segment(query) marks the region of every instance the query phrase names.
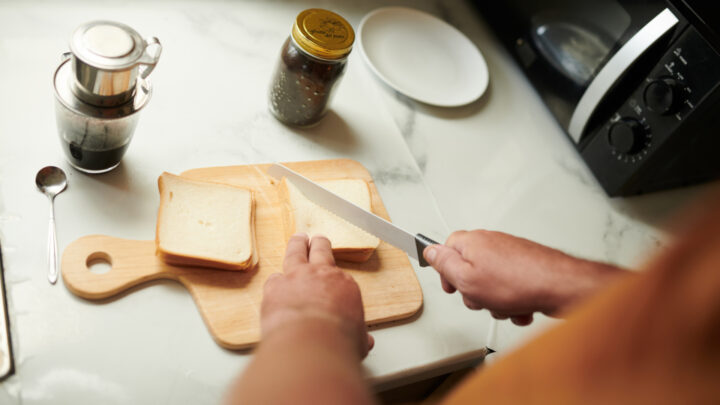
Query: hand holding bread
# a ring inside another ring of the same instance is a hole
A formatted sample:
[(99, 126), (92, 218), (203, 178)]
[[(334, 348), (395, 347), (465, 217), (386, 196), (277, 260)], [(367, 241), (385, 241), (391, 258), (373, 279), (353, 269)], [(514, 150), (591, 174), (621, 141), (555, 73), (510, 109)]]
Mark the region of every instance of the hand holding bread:
[(293, 323), (317, 322), (324, 323), (340, 331), (356, 348), (359, 356), (364, 357), (373, 345), (373, 339), (367, 332), (359, 286), (351, 277), (336, 266), (329, 240), (323, 236), (315, 235), (311, 241), (306, 234), (296, 234), (289, 239), (283, 264), (284, 274), (276, 273), (272, 274), (265, 283), (261, 311), (261, 328), (263, 339)]

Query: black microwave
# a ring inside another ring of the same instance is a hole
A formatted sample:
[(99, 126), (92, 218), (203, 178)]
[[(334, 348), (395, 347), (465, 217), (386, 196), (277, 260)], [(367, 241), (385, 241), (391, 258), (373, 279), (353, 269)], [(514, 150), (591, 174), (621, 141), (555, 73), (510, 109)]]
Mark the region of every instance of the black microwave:
[(609, 196), (625, 196), (692, 184), (720, 177), (720, 3), (714, 0), (693, 1), (689, 0), (506, 0), (498, 1), (472, 0), (480, 14), (514, 58), (576, 147), (579, 153)]

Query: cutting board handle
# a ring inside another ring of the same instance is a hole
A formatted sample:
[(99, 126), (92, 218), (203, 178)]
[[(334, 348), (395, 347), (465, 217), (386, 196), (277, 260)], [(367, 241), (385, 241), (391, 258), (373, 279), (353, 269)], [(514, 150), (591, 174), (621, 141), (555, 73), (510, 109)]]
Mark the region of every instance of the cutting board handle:
[[(76, 240), (65, 248), (62, 258), (62, 265), (61, 269), (64, 283), (74, 294), (89, 299), (98, 299), (113, 296), (134, 286), (148, 281), (160, 278), (168, 278), (177, 279), (178, 273), (173, 271), (174, 267), (166, 265), (155, 254), (155, 241), (141, 241), (124, 239), (101, 235), (89, 235)], [(101, 274), (94, 273), (90, 269), (92, 262), (97, 260), (107, 262), (110, 266), (110, 270)]]

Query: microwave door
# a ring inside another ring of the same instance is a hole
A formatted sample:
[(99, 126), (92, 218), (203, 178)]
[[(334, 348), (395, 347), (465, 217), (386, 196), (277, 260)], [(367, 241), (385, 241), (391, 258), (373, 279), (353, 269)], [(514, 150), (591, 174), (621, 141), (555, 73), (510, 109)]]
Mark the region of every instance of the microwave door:
[(568, 133), (575, 143), (579, 143), (585, 130), (585, 128), (593, 113), (616, 81), (631, 67), (633, 63), (676, 25), (679, 20), (669, 9), (665, 9), (632, 36), (608, 61), (598, 72), (581, 97), (570, 119)]
[(581, 110), (576, 110), (580, 101), (611, 59), (641, 30), (662, 11), (667, 7), (664, 0), (513, 0), (496, 1), (469, 0), (475, 4), (498, 37), (511, 52), (528, 78), (560, 125), (568, 132), (571, 119), (575, 113), (579, 119)]

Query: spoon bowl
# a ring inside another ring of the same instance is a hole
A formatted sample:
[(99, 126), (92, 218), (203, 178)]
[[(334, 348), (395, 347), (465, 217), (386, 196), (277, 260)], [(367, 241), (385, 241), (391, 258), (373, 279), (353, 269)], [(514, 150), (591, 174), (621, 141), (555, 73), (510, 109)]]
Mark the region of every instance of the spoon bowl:
[(57, 241), (56, 237), (54, 213), (54, 198), (67, 188), (67, 177), (63, 170), (54, 166), (48, 166), (43, 168), (37, 173), (35, 181), (38, 189), (49, 198), (50, 202), (49, 235), (48, 233), (48, 262), (49, 268), (48, 279), (51, 284), (55, 284), (58, 277)]
[(48, 166), (43, 168), (37, 173), (35, 181), (39, 190), (49, 197), (52, 198), (63, 191), (67, 186), (67, 178), (65, 172), (60, 168), (53, 166)]

